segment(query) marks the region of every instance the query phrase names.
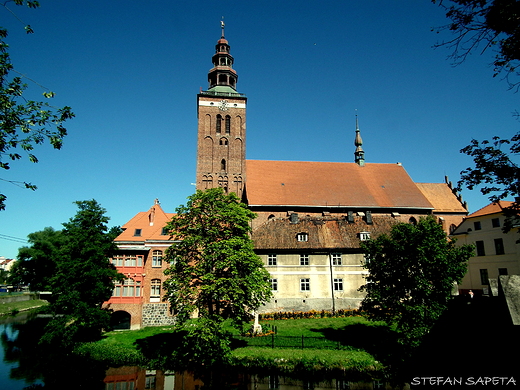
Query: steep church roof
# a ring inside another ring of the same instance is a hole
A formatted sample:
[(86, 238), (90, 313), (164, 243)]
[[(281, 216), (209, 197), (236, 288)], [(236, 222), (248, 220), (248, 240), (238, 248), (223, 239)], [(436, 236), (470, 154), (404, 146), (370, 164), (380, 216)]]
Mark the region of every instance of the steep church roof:
[(389, 164), (367, 163), (363, 166), (353, 163), (321, 162), (246, 160), (247, 179), (246, 186), (247, 201), (250, 206), (289, 206), (375, 208), (435, 209), (411, 179), (403, 167), (399, 164)]
[(418, 188), (434, 207), (435, 211), (439, 213), (445, 212), (450, 213), (467, 213), (466, 209), (461, 202), (461, 198), (457, 198), (450, 187), (445, 183), (415, 183)]

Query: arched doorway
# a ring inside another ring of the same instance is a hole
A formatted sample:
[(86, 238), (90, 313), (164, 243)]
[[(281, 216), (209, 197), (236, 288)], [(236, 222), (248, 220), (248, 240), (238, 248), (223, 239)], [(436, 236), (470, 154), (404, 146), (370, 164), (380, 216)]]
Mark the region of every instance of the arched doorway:
[(115, 311), (111, 316), (111, 327), (113, 330), (117, 330), (130, 329), (131, 320), (131, 316), (128, 312), (124, 311)]

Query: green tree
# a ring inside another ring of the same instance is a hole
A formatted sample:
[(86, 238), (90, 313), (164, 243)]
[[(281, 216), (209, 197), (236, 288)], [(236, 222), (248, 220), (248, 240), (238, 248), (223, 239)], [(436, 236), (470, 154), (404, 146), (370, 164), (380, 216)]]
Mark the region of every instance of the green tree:
[(382, 320), (395, 325), (400, 335), (400, 343), (408, 347), (417, 347), (446, 308), (454, 285), (461, 280), (465, 273), (468, 259), (472, 256), (473, 248), (467, 245), (455, 246), (454, 240), (449, 241), (442, 228), (432, 216), (420, 220), (416, 225), (401, 223), (394, 226), (389, 235), (384, 234), (375, 239), (360, 242), (367, 259), (365, 267), (369, 273), (366, 279), (366, 284), (359, 289), (367, 293), (360, 307), (374, 320)]
[(52, 342), (58, 342), (62, 345), (66, 346), (78, 340), (90, 340), (99, 337), (102, 330), (109, 327), (110, 312), (102, 308), (102, 303), (110, 298), (114, 287), (114, 280), (123, 280), (124, 276), (118, 272), (108, 259), (116, 249), (113, 240), (117, 235), (119, 229), (108, 229), (107, 224), (109, 218), (105, 216), (105, 210), (94, 200), (75, 202), (79, 209), (76, 215), (63, 225), (62, 233), (64, 242), (59, 249), (55, 273), (50, 281), (50, 286), (53, 296), (53, 301), (49, 307), (51, 313), (57, 316), (48, 324), (43, 341)]
[(437, 45), (438, 46), (446, 46), (453, 50), (450, 56), (456, 65), (463, 62), (469, 54), (477, 50), (485, 51), (491, 48), (495, 50), (495, 58), (493, 62), (495, 77), (503, 71), (511, 87), (519, 87), (519, 81), (510, 80), (510, 76), (519, 76), (518, 68), (520, 57), (520, 3), (516, 0), (432, 0), (433, 3), (437, 3), (446, 10), (446, 17), (450, 19), (450, 23), (438, 29), (439, 31), (446, 30), (453, 33), (453, 38)]
[[(463, 185), (471, 190), (480, 185), (480, 192), (484, 195), (489, 196), (490, 201), (495, 202), (504, 199), (510, 198), (514, 199), (512, 205), (504, 209), (506, 220), (503, 228), (505, 232), (510, 231), (512, 227), (517, 226), (520, 221), (520, 167), (513, 159), (518, 157), (520, 150), (520, 133), (518, 133), (509, 140), (498, 137), (493, 137), (492, 141), (485, 140), (481, 142), (473, 139), (470, 144), (461, 150), (461, 152), (473, 158), (475, 166), (466, 168), (461, 174), (461, 178), (458, 183), (459, 190)], [(503, 147), (510, 149), (504, 152)]]
[(179, 323), (185, 322), (195, 313), (201, 318), (219, 322), (230, 317), (238, 326), (251, 318), (251, 313), (271, 298), (269, 274), (265, 269), (261, 260), (254, 252), (250, 235), (251, 231), (250, 222), (256, 215), (240, 203), (238, 197), (233, 193), (226, 195), (221, 188), (198, 191), (188, 198), (187, 205), (178, 207), (176, 214), (168, 224), (167, 228), (176, 241), (166, 253), (166, 258), (172, 265), (165, 272), (169, 277), (165, 283), (166, 296), (177, 315)]
[(28, 235), (28, 240), (31, 246), (25, 246), (19, 249), (17, 259), (18, 259), (11, 268), (9, 278), (10, 283), (16, 285), (28, 285), (32, 291), (45, 291), (50, 289), (50, 280), (54, 275), (56, 271), (56, 264), (59, 259), (59, 251), (64, 241), (61, 231), (54, 230), (52, 227), (46, 227), (44, 230), (32, 233)]
[[(6, 41), (8, 34), (7, 29), (0, 27), (0, 169), (11, 169), (10, 161), (14, 161), (22, 158), (22, 154), (26, 155), (29, 161), (36, 163), (38, 159), (33, 153), (34, 146), (48, 142), (56, 149), (61, 149), (63, 139), (67, 133), (64, 122), (74, 116), (70, 107), (57, 108), (52, 106), (47, 102), (28, 100), (23, 96), (27, 86), (19, 75), (13, 77), (11, 73), (17, 73), (11, 62)], [(26, 5), (30, 8), (36, 8), (40, 5), (37, 1), (23, 0), (13, 0), (16, 5)], [(7, 181), (13, 184), (34, 190), (36, 186), (28, 182), (16, 181)], [(0, 210), (5, 209), (6, 196), (0, 192)], [(45, 98), (52, 98), (54, 93), (46, 90), (43, 94)], [(13, 14), (15, 13), (7, 7), (9, 0), (0, 5)], [(32, 29), (28, 24), (25, 28), (27, 33), (33, 33)]]

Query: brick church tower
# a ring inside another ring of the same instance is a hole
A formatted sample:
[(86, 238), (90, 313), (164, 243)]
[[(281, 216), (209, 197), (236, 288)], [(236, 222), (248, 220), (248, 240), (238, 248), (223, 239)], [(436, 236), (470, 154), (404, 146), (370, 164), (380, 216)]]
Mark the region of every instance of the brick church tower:
[(236, 87), (238, 76), (236, 72), (232, 67), (234, 60), (230, 53), (230, 46), (224, 36), (224, 23), (221, 21), (222, 34), (216, 45), (216, 51), (212, 58), (213, 67), (208, 74), (209, 87), (207, 91), (201, 91), (197, 96), (198, 130), (197, 170), (196, 175), (196, 188), (202, 190), (217, 187), (222, 187), (226, 193), (235, 192), (241, 199), (246, 176), (245, 165), (246, 108), (247, 99), (245, 95), (237, 92)]

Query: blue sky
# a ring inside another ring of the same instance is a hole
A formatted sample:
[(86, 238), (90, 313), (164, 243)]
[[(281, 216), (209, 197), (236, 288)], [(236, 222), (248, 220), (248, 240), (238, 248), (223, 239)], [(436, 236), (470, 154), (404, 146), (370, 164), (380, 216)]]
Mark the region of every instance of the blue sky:
[[(207, 77), (215, 45), (220, 36), (220, 18), (225, 16), (226, 34), (239, 76), (238, 90), (248, 96), (247, 129), (247, 159), (353, 162), (356, 109), (367, 162), (388, 163), (401, 162), (415, 182), (443, 182), (445, 174), (455, 183), (461, 170), (472, 164), (470, 158), (458, 152), (474, 138), (509, 137), (518, 131), (519, 123), (511, 114), (518, 109), (518, 95), (508, 90), (505, 82), (492, 77), (492, 53), (470, 56), (462, 66), (451, 67), (448, 49), (432, 49), (434, 43), (451, 37), (430, 30), (446, 23), (443, 11), (428, 0), (262, 1), (119, 1), (40, 0), (41, 7), (35, 10), (11, 6), (21, 20), (33, 27), (35, 34), (25, 35), (22, 24), (6, 11), (0, 8), (0, 24), (8, 28), (11, 57), (17, 71), (55, 92), (54, 106), (71, 105), (77, 117), (66, 124), (69, 133), (60, 152), (46, 145), (34, 149), (40, 163), (14, 162), (10, 171), (0, 172), (1, 179), (30, 181), (39, 187), (35, 193), (0, 181), (0, 191), (8, 196), (6, 211), (0, 212), (0, 256), (12, 258), (23, 243), (5, 239), (5, 235), (25, 239), (27, 234), (51, 226), (57, 229), (76, 213), (75, 200), (96, 199), (107, 211), (111, 225), (122, 225), (139, 211), (147, 211), (157, 197), (165, 211), (172, 212), (194, 192), (197, 124), (196, 95), (201, 88), (207, 89)], [(473, 212), (489, 202), (477, 191), (461, 192)], [(41, 99), (42, 88), (29, 81), (31, 98)]]

